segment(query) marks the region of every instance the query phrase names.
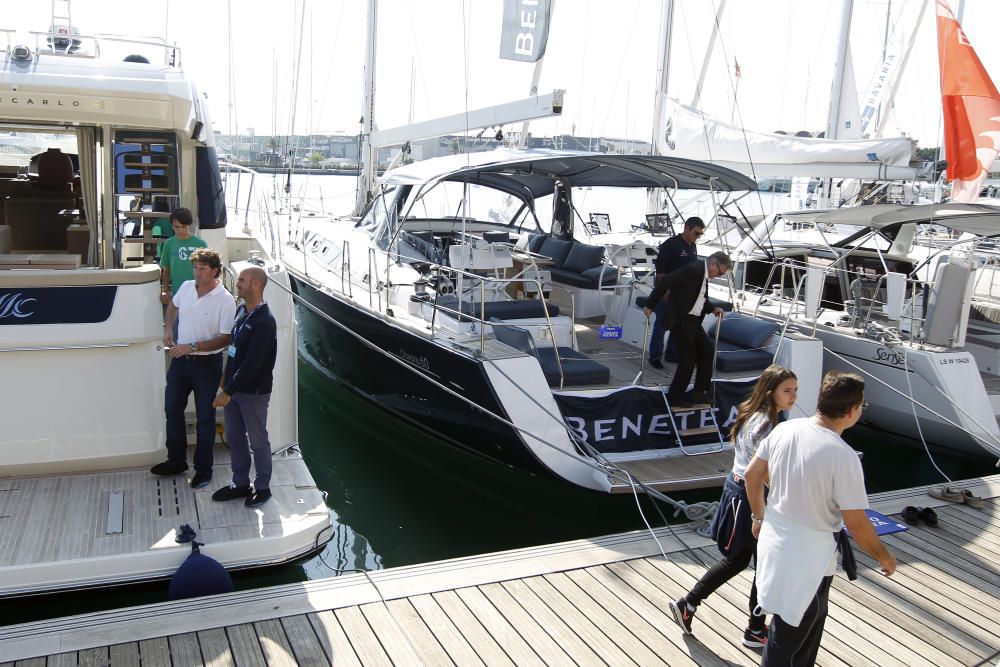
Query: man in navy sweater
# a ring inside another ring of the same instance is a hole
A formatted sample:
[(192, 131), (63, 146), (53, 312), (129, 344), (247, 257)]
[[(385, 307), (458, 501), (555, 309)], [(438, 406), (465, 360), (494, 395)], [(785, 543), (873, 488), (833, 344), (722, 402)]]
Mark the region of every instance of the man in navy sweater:
[[(221, 501), (245, 498), (246, 507), (257, 507), (271, 498), (269, 486), (272, 471), (271, 448), (266, 428), (267, 412), (272, 386), (277, 347), (276, 322), (262, 296), (268, 279), (264, 269), (249, 266), (240, 273), (236, 286), (238, 296), (245, 302), (237, 309), (220, 392), (212, 405), (224, 407), (225, 429), (231, 451), (232, 483), (214, 492), (212, 500)], [(256, 474), (252, 488), (250, 483), (251, 453)]]
[[(686, 220), (684, 231), (668, 239), (661, 244), (655, 262), (655, 276), (657, 280), (669, 273), (684, 266), (688, 263), (699, 260), (696, 245), (697, 239), (705, 233), (705, 224), (700, 217), (691, 217)], [(664, 322), (668, 298), (662, 298), (655, 311), (655, 319), (649, 342), (649, 364), (655, 368), (662, 369), (663, 365), (661, 359), (664, 355), (664, 335), (666, 331)], [(667, 342), (666, 361), (677, 361), (676, 341), (672, 336)]]

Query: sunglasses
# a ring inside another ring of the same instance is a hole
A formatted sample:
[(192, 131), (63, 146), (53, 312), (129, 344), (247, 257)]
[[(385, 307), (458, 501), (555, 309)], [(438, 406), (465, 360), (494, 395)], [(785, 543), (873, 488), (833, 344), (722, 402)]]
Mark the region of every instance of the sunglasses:
[(869, 406), (869, 402), (865, 401), (861, 403), (861, 409), (864, 410), (868, 408)]

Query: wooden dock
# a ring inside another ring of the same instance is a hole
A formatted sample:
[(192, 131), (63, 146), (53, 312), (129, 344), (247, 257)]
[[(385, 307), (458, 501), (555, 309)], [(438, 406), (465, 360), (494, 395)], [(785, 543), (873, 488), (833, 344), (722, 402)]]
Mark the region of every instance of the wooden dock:
[[(746, 571), (706, 600), (698, 609), (692, 637), (685, 637), (670, 616), (667, 603), (685, 593), (719, 553), (709, 541), (685, 526), (655, 531), (667, 554), (666, 561), (648, 532), (643, 531), (398, 568), (178, 602), (156, 604), (0, 628), (0, 667), (75, 665), (483, 665), (575, 664), (646, 665), (758, 665), (760, 653), (741, 646), (751, 574)], [(830, 615), (817, 664), (835, 666), (996, 665), (1000, 644), (1000, 475), (956, 483), (987, 499), (983, 510), (937, 501), (923, 487), (872, 495), (872, 508), (891, 516), (907, 505), (936, 507), (941, 524), (936, 528), (921, 526), (883, 538), (900, 563), (895, 576), (883, 577), (872, 559), (858, 552), (860, 577), (851, 583), (839, 571), (830, 594)]]

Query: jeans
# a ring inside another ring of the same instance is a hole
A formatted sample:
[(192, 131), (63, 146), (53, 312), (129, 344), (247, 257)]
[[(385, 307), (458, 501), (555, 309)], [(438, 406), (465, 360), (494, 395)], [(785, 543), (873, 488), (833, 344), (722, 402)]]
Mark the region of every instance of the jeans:
[(186, 464), (187, 441), (184, 412), (190, 393), (194, 391), (197, 422), (197, 443), (194, 456), (195, 471), (211, 473), (213, 463), (213, 449), (216, 429), (215, 412), (212, 402), (217, 394), (223, 366), (223, 353), (209, 355), (190, 355), (172, 359), (168, 370), (165, 395), (166, 443), (169, 461), (179, 464)]
[(666, 313), (669, 296), (666, 298), (661, 299), (653, 311), (655, 316), (649, 343), (649, 359), (659, 359), (663, 356), (664, 348), (664, 338), (666, 330), (664, 328), (663, 323)]
[(266, 425), (270, 394), (255, 394), (235, 392), (224, 409), (225, 429), (231, 452), (232, 484), (237, 487), (245, 487), (250, 485), (251, 452), (256, 474), (253, 484), (255, 490), (268, 489), (272, 472), (272, 455)]
[(678, 355), (677, 369), (668, 391), (668, 398), (677, 398), (684, 395), (696, 365), (697, 371), (695, 376), (694, 391), (707, 393), (712, 379), (712, 368), (714, 349), (701, 325), (701, 318), (693, 315), (684, 315), (670, 331), (672, 338), (676, 339)]
[(833, 577), (828, 575), (822, 581), (812, 601), (807, 609), (798, 627), (794, 627), (781, 620), (780, 616), (773, 615), (769, 631), (767, 644), (763, 650), (762, 667), (809, 667), (815, 664), (828, 610), (829, 591)]
[[(686, 597), (687, 602), (692, 606), (696, 606), (720, 587), (746, 569), (756, 552), (756, 541), (751, 541), (747, 548), (737, 552), (730, 553), (712, 566), (693, 587)], [(757, 594), (756, 581), (754, 576), (749, 597), (749, 622), (748, 627), (753, 630), (762, 630), (764, 626), (765, 615), (756, 615), (752, 612), (757, 606)]]

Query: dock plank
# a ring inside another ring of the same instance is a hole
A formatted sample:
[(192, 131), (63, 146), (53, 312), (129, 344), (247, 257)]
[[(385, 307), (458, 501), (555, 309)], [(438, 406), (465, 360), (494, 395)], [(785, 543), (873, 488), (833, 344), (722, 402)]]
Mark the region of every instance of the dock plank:
[(422, 662), (408, 636), (402, 629), (398, 622), (387, 609), (384, 603), (379, 602), (361, 606), (360, 610), (391, 661), (395, 665), (420, 665)]
[(116, 644), (109, 647), (109, 667), (139, 667), (141, 663), (140, 664), (139, 647), (137, 642), (129, 642), (128, 643)]
[(429, 595), (418, 595), (407, 599), (447, 653), (451, 661), (458, 665), (480, 666), (484, 664), (468, 641), (456, 627), (433, 598)]
[(144, 640), (139, 642), (139, 648), (141, 664), (145, 667), (171, 667), (171, 662), (167, 637), (158, 637), (152, 639)]
[(361, 663), (357, 655), (338, 620), (331, 610), (307, 615), (311, 624), (331, 665), (350, 667), (360, 667)]
[(576, 664), (597, 664), (603, 661), (565, 622), (547, 606), (520, 580), (498, 583), (483, 587), (485, 594), (492, 600), (500, 594), (494, 591), (493, 586), (499, 586), (520, 605), (528, 616), (536, 621)]
[(235, 664), (235, 660), (232, 654), (225, 628), (213, 628), (197, 632), (197, 636), (202, 657), (205, 667), (228, 667)]
[(202, 658), (200, 647), (196, 633), (187, 633), (168, 637), (168, 641), (172, 662), (176, 664), (196, 666), (200, 667), (204, 664)]
[(48, 660), (42, 659), (41, 665), (44, 667), (77, 667), (78, 663), (76, 651), (69, 653), (65, 653), (49, 656)]
[(524, 641), (543, 662), (569, 664), (573, 662), (571, 658), (551, 635), (545, 625), (528, 613), (511, 594), (498, 583), (482, 585), (478, 590)]
[(226, 631), (235, 664), (239, 667), (266, 667), (266, 662), (253, 625), (249, 624), (240, 624), (226, 627)]
[(419, 614), (407, 598), (387, 602), (386, 606), (393, 619), (398, 623), (403, 633), (409, 640), (414, 651), (422, 664), (441, 665), (451, 665), (455, 664), (424, 622)]
[(306, 615), (296, 615), (282, 618), (281, 623), (297, 664), (309, 667), (319, 667), (328, 663), (323, 647)]
[(335, 610), (334, 614), (340, 622), (363, 666), (376, 665), (391, 666), (392, 662), (358, 606)]
[[(624, 652), (643, 665), (661, 664), (662, 662), (654, 651), (649, 648), (641, 637), (634, 635), (630, 628), (620, 621), (615, 614), (589, 595), (564, 573), (544, 575), (543, 579), (574, 605), (603, 628), (608, 629), (611, 639)], [(645, 628), (637, 630), (641, 635), (646, 636)]]
[(485, 628), (454, 591), (444, 591), (433, 594), (433, 598), (462, 635), (467, 638), (470, 643), (475, 649), (479, 657), (487, 666), (492, 667), (496, 665), (511, 665), (515, 664), (512, 660)]
[(293, 667), (297, 664), (291, 647), (286, 637), (282, 624), (278, 618), (265, 621), (254, 622), (253, 626), (263, 655), (266, 663), (269, 667)]
[[(517, 665), (544, 665), (538, 655), (519, 633), (504, 617), (483, 593), (477, 588), (463, 588), (456, 591), (459, 597), (476, 617), (487, 631), (504, 649), (510, 658)], [(565, 659), (565, 654), (558, 648), (554, 659), (560, 656)]]

